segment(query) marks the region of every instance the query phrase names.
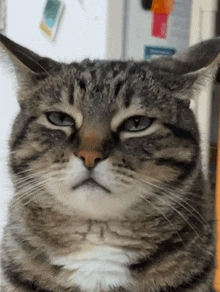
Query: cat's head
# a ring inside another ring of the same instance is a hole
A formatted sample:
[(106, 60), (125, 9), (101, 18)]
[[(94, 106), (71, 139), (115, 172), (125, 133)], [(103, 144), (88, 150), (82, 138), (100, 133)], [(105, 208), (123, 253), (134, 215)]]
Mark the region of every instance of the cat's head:
[[(200, 164), (199, 135), (194, 115), (189, 107), (190, 99), (195, 96), (208, 75), (215, 71), (218, 63), (220, 48), (220, 38), (206, 41), (191, 48), (185, 53), (175, 57), (161, 57), (150, 62), (118, 61), (92, 61), (86, 60), (80, 63), (65, 64), (56, 62), (48, 58), (43, 58), (22, 47), (1, 35), (0, 41), (15, 65), (19, 82), (18, 99), (20, 106), (20, 112), (15, 121), (10, 142), (10, 166), (18, 196), (27, 203), (31, 201), (51, 202), (60, 204), (70, 211), (88, 218), (103, 220), (126, 216), (129, 210), (146, 210), (143, 212), (166, 212), (174, 202), (178, 200), (178, 192), (189, 182), (198, 182), (197, 178), (201, 175)], [(172, 196), (176, 191), (177, 197)]]

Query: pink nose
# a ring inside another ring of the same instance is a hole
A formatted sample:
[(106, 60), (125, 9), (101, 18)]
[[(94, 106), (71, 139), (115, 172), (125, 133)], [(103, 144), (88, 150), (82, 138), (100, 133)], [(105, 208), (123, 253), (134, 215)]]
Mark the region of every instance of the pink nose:
[(78, 153), (78, 157), (82, 159), (84, 163), (85, 166), (89, 169), (94, 168), (98, 162), (102, 160), (103, 158), (101, 153), (97, 151), (80, 150)]

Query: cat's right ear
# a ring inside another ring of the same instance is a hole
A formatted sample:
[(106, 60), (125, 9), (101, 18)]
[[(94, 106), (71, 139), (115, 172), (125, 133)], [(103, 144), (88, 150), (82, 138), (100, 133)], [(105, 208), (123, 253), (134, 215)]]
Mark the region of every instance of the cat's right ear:
[(1, 34), (0, 35), (0, 48), (2, 48), (4, 53), (6, 52), (16, 69), (17, 76), (22, 79), (28, 81), (37, 82), (37, 80), (41, 80), (60, 70), (61, 68), (61, 64), (49, 58), (42, 57), (12, 41), (8, 38)]
[(195, 96), (206, 86), (207, 82), (213, 79), (220, 63), (220, 37), (209, 39), (210, 40), (205, 40), (192, 46), (187, 50), (171, 57), (161, 57), (156, 59), (152, 59), (150, 62), (157, 80), (160, 80), (160, 83), (167, 89), (176, 97), (186, 101), (187, 104), (190, 104), (190, 100)]

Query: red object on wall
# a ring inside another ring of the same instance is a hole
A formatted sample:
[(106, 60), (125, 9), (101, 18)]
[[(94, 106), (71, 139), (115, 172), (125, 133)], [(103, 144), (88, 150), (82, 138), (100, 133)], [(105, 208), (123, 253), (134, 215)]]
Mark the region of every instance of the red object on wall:
[(153, 15), (152, 32), (152, 36), (160, 38), (166, 38), (167, 36), (168, 17), (171, 13), (173, 9), (174, 1), (175, 0), (153, 0), (152, 9)]

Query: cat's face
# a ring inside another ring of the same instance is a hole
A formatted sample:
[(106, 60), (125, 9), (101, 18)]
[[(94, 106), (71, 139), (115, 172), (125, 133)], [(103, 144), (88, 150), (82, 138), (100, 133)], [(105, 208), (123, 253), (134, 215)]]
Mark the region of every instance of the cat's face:
[[(145, 62), (138, 64), (131, 62), (85, 62), (79, 65), (64, 65), (59, 73), (39, 82), (36, 86), (24, 90), (20, 93), (21, 105), (21, 111), (15, 123), (11, 141), (11, 167), (14, 175), (16, 188), (32, 192), (32, 199), (41, 199), (46, 192), (50, 199), (58, 202), (76, 214), (94, 219), (101, 219), (116, 218), (125, 216), (129, 209), (142, 206), (148, 205), (149, 214), (157, 209), (169, 208), (169, 200), (166, 195), (161, 194), (161, 199), (155, 203), (155, 194), (169, 187), (173, 188), (184, 180), (189, 179), (191, 172), (195, 167), (198, 156), (198, 133), (192, 112), (184, 101), (174, 97), (161, 84), (161, 80), (157, 77), (158, 71)], [(20, 178), (23, 183), (19, 184)]]
[(86, 60), (81, 63), (64, 64), (37, 55), (0, 34), (0, 44), (9, 54), (15, 66), (19, 82), (18, 100), (21, 109), (13, 128), (10, 143), (10, 165), (13, 176), (16, 193), (15, 203), (20, 202), (21, 208), (30, 203), (40, 202), (44, 207), (61, 206), (70, 213), (88, 218), (103, 220), (140, 214), (152, 216), (149, 221), (153, 221), (157, 216), (166, 218), (172, 216), (171, 209), (175, 213), (181, 204), (191, 198), (188, 185), (193, 185), (194, 194), (203, 186), (194, 183), (201, 174), (201, 168), (198, 129), (192, 112), (189, 107), (191, 96), (197, 96), (199, 86), (205, 84), (206, 78), (214, 72), (219, 62), (220, 43), (218, 38), (200, 43), (192, 47), (187, 51), (174, 57), (163, 57), (147, 62), (96, 61), (92, 62)]

